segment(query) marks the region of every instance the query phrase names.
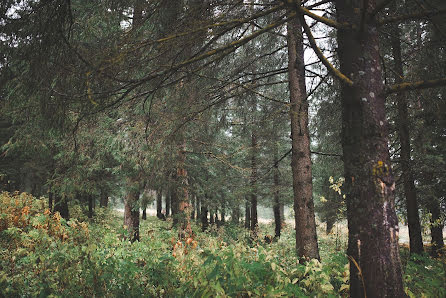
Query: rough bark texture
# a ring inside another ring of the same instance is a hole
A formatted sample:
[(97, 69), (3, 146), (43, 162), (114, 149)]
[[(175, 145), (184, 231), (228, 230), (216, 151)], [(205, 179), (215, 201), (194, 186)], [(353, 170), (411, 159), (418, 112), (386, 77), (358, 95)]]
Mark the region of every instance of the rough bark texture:
[[(406, 199), (407, 215), (410, 243), (410, 252), (419, 254), (423, 252), (423, 245), (417, 198), (412, 169), (410, 164), (411, 156), (411, 150), (409, 128), (408, 109), (404, 93), (401, 92), (396, 94), (396, 98), (398, 113), (398, 131), (401, 148), (400, 161), (404, 188), (404, 192)], [(394, 61), (395, 81), (396, 85), (402, 83), (404, 75), (401, 55), (400, 32), (399, 26), (394, 24), (392, 32), (392, 50)]]
[[(401, 266), (398, 248), (398, 222), (395, 211), (394, 200), (394, 179), (391, 169), (388, 147), (388, 135), (385, 111), (385, 98), (383, 94), (384, 89), (380, 64), (378, 31), (372, 19), (359, 33), (357, 29), (342, 28), (338, 30), (338, 52), (342, 72), (350, 77), (354, 82), (353, 86), (342, 84), (342, 139), (347, 198), (347, 212), (349, 233), (348, 254), (350, 261), (350, 297), (404, 297)], [(376, 4), (374, 0), (365, 1), (359, 0), (346, 1), (336, 0), (338, 22), (347, 22), (360, 28), (362, 3), (368, 3), (367, 11), (373, 11)], [(363, 273), (359, 273), (357, 264)]]
[[(250, 227), (251, 231), (255, 234), (258, 228), (257, 204), (257, 191), (256, 187), (257, 173), (257, 138), (256, 134), (253, 129), (251, 136), (251, 176), (250, 178), (251, 190), (250, 223)], [(255, 106), (255, 101), (254, 104)]]
[(293, 182), (296, 240), (296, 249), (299, 257), (319, 259), (319, 253), (317, 239), (313, 200), (312, 195), (312, 178), (310, 148), (310, 140), (308, 126), (308, 106), (305, 83), (303, 41), (301, 22), (301, 17), (297, 16), (288, 22), (287, 28), (288, 54), (288, 74), (289, 78), (291, 131), (292, 145), (292, 159), (291, 163), (293, 178)]
[(139, 207), (138, 202), (140, 193), (139, 192), (139, 188), (138, 183), (129, 178), (128, 185), (128, 190), (127, 194), (124, 199), (124, 224), (127, 228), (129, 238), (131, 242), (139, 241)]
[(67, 198), (65, 197), (61, 197), (60, 195), (56, 194), (54, 194), (54, 203), (53, 212), (59, 212), (62, 218), (69, 220), (69, 211), (68, 207)]
[(275, 236), (276, 238), (280, 238), (281, 234), (281, 228), (282, 222), (280, 206), (279, 185), (279, 179), (278, 158), (278, 149), (277, 142), (276, 140), (274, 147), (275, 145), (274, 152), (274, 163), (275, 165), (273, 177), (274, 183), (274, 195), (273, 210), (275, 226)]

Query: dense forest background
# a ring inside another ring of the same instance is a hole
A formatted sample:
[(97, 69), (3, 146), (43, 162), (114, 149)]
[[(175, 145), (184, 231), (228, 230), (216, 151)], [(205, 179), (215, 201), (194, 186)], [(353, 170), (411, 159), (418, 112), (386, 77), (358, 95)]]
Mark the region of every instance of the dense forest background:
[[(81, 292), (71, 280), (84, 285), (83, 295), (224, 296), (301, 295), (335, 295), (361, 297), (446, 296), (444, 285), (445, 262), (443, 233), (446, 210), (446, 49), (446, 4), (441, 0), (305, 0), (270, 1), (172, 0), (97, 1), (59, 0), (26, 1), (4, 0), (0, 5), (0, 184), (1, 194), (0, 225), (2, 256), (0, 283), (6, 296), (67, 295)], [(403, 224), (409, 228), (409, 247), (400, 246), (398, 231)], [(259, 209), (272, 209), (274, 223), (262, 224)], [(155, 204), (157, 219), (147, 218), (147, 207)], [(124, 204), (123, 220), (115, 209)], [(23, 273), (33, 266), (39, 269), (30, 275)]]

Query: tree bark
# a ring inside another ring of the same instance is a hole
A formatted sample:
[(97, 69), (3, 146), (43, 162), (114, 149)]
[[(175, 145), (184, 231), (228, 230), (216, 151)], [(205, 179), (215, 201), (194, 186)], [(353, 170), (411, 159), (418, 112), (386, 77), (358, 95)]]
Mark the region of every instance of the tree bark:
[(247, 198), (245, 204), (245, 228), (248, 229), (250, 228), (251, 219), (250, 218), (251, 211), (251, 207), (250, 203)]
[(429, 211), (431, 214), (431, 255), (434, 257), (438, 257), (440, 251), (444, 246), (443, 233), (444, 223), (441, 218), (441, 209), (439, 201), (435, 198), (431, 198), (429, 204)]
[(209, 225), (208, 220), (208, 210), (206, 205), (202, 204), (201, 209), (201, 220), (202, 230), (203, 232), (207, 229)]
[[(406, 199), (406, 203), (408, 224), (410, 243), (410, 252), (419, 254), (423, 252), (423, 245), (417, 198), (412, 169), (410, 164), (411, 156), (411, 151), (408, 114), (408, 109), (404, 94), (401, 92), (396, 94), (396, 98), (398, 111), (398, 128), (401, 151), (400, 155), (402, 175), (404, 187), (404, 192)], [(392, 26), (393, 34), (391, 38), (393, 58), (394, 58), (394, 69), (396, 73), (395, 78), (395, 83), (398, 84), (402, 83), (404, 75), (402, 59), (401, 55), (400, 30), (397, 24)]]
[[(250, 228), (254, 235), (255, 236), (257, 232), (258, 228), (257, 204), (257, 191), (256, 187), (257, 173), (257, 137), (255, 132), (253, 128), (251, 135), (251, 178), (250, 176), (251, 191), (250, 222)], [(255, 108), (255, 102), (253, 102)], [(255, 110), (252, 111), (255, 113)]]
[(124, 215), (124, 224), (127, 228), (129, 238), (131, 242), (139, 241), (139, 207), (138, 202), (140, 194), (140, 190), (139, 187), (138, 182), (130, 178), (128, 178), (127, 188), (128, 187), (126, 198), (125, 196), (124, 201), (124, 208), (125, 206)]
[[(344, 28), (338, 30), (338, 52), (342, 74), (347, 74), (353, 79), (353, 85), (343, 84), (341, 89), (342, 103), (342, 141), (344, 162), (345, 184), (347, 199), (347, 213), (349, 233), (348, 254), (350, 261), (350, 297), (405, 297), (402, 281), (401, 265), (398, 247), (398, 220), (395, 212), (394, 197), (395, 184), (389, 157), (387, 121), (385, 111), (385, 100), (380, 61), (378, 29), (374, 20), (370, 20), (360, 33), (358, 29)], [(362, 3), (368, 3), (367, 11), (373, 11), (376, 4), (374, 0), (365, 1), (353, 0), (349, 2), (336, 0), (337, 22), (346, 22), (360, 28), (362, 17)]]
[(49, 192), (48, 195), (48, 201), (49, 207), (49, 211), (52, 212), (53, 206), (53, 192)]
[(291, 163), (293, 179), (294, 205), (295, 218), (296, 246), (297, 255), (302, 258), (319, 259), (319, 253), (317, 239), (314, 206), (312, 195), (312, 175), (310, 149), (310, 139), (308, 125), (308, 106), (305, 82), (305, 72), (302, 28), (301, 24), (303, 16), (299, 15), (288, 21), (287, 25), (288, 57), (288, 68), (290, 99), (291, 136), (292, 140), (292, 159)]
[(93, 218), (93, 195), (89, 194), (88, 195), (88, 218)]
[(171, 213), (171, 192), (169, 188), (166, 195), (166, 217), (168, 217)]
[(60, 195), (56, 194), (54, 194), (54, 203), (53, 212), (59, 212), (62, 218), (66, 219), (67, 221), (69, 218), (69, 211), (68, 206), (67, 199), (65, 196), (61, 197)]
[(100, 207), (104, 208), (108, 207), (108, 196), (105, 192), (101, 192), (100, 203)]
[(157, 192), (156, 204), (157, 214), (156, 216), (159, 218), (162, 218), (162, 192), (160, 188)]
[(280, 238), (281, 234), (281, 230), (282, 222), (280, 206), (279, 184), (279, 180), (278, 157), (278, 148), (277, 141), (278, 143), (277, 136), (274, 141), (275, 142), (274, 147), (274, 166), (275, 164), (273, 176), (274, 188), (274, 195), (273, 210), (275, 226), (275, 238)]

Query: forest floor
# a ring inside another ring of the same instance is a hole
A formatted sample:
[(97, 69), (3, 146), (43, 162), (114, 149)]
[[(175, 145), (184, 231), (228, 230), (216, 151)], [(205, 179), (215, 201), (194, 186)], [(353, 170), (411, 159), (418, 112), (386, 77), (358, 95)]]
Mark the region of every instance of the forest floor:
[[(125, 240), (126, 231), (123, 227), (122, 213), (107, 209), (97, 208), (94, 219), (87, 219), (84, 209), (76, 205), (70, 206), (71, 218), (68, 222), (46, 211), (46, 202), (23, 194), (11, 196), (3, 193), (0, 197), (0, 297), (66, 297), (70, 296), (81, 297), (247, 297), (346, 297), (348, 292), (349, 272), (348, 261), (345, 253), (346, 235), (341, 233), (326, 234), (318, 229), (321, 261), (313, 260), (305, 264), (300, 264), (294, 249), (294, 231), (291, 225), (284, 226), (282, 237), (275, 243), (264, 243), (263, 236), (273, 234), (274, 224), (260, 224), (258, 240), (252, 240), (248, 231), (241, 227), (228, 224), (222, 227), (211, 226), (204, 234), (196, 223), (192, 224), (194, 236), (189, 239), (179, 240), (177, 231), (173, 229), (171, 219), (162, 221), (153, 216), (141, 221), (140, 241), (133, 243)], [(445, 258), (433, 259), (426, 254), (410, 256), (406, 246), (401, 246), (401, 255), (406, 293), (412, 297), (446, 297)]]

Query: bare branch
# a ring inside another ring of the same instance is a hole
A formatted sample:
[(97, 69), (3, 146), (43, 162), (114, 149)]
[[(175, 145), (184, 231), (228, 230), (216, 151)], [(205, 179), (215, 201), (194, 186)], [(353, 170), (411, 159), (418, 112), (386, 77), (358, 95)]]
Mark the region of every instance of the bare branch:
[(385, 94), (389, 94), (411, 90), (423, 89), (439, 87), (446, 86), (446, 78), (440, 78), (442, 79), (431, 80), (412, 82), (407, 82), (390, 86), (386, 89)]
[(442, 8), (444, 9), (434, 10), (432, 11), (418, 12), (410, 14), (393, 17), (383, 19), (378, 21), (378, 24), (381, 25), (387, 24), (404, 21), (410, 20), (414, 20), (423, 19), (442, 14), (446, 13), (446, 8)]
[(306, 23), (303, 17), (302, 18), (302, 25), (307, 36), (312, 47), (312, 48), (320, 60), (327, 68), (329, 72), (330, 72), (338, 78), (343, 82), (350, 86), (352, 86), (354, 82), (350, 79), (340, 71), (333, 66), (323, 54), (317, 45), (315, 40), (312, 34), (310, 29)]

